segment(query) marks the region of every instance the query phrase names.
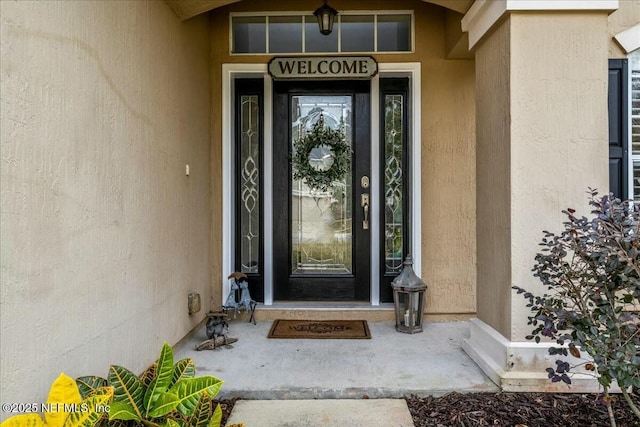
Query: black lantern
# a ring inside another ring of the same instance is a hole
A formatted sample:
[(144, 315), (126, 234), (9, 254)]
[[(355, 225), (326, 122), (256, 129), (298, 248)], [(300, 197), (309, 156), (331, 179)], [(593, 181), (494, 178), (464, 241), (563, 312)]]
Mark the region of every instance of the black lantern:
[(324, 0), (323, 5), (315, 10), (314, 14), (318, 21), (320, 32), (324, 35), (329, 35), (332, 31), (333, 26), (335, 18), (338, 13), (335, 9), (327, 5), (327, 0)]
[(412, 266), (413, 262), (411, 255), (407, 255), (403, 264), (404, 266), (402, 271), (391, 283), (393, 290), (396, 319), (396, 330), (400, 332), (412, 334), (422, 332), (422, 323), (424, 311), (424, 297), (427, 286), (415, 273)]

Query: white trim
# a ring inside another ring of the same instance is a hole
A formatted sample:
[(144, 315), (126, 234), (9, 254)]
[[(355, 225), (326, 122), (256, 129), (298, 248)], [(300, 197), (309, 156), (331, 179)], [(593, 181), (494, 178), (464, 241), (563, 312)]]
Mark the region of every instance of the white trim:
[[(232, 147), (233, 135), (233, 78), (235, 74), (257, 74), (261, 76), (265, 75), (267, 70), (267, 64), (222, 64), (222, 71), (222, 199), (222, 260), (221, 271), (223, 303), (231, 287), (227, 278), (234, 270), (233, 256), (234, 252), (233, 224), (234, 212), (234, 204), (232, 199), (233, 189), (233, 151)], [(265, 187), (264, 198), (271, 197), (270, 187)], [(267, 98), (265, 93), (265, 105)], [(265, 121), (267, 116), (265, 110)], [(267, 256), (265, 253), (265, 261)]]
[[(262, 76), (264, 80), (264, 132), (263, 163), (264, 242), (264, 268), (265, 306), (273, 305), (273, 253), (268, 242), (273, 242), (273, 216), (270, 208), (273, 199), (272, 178), (272, 115), (272, 81), (267, 72), (267, 64), (222, 64), (222, 71), (222, 216), (223, 229), (222, 244), (222, 267), (223, 299), (231, 289), (227, 278), (233, 271), (234, 238), (233, 231), (234, 205), (232, 201), (233, 181), (233, 80), (235, 76), (244, 75)], [(371, 190), (372, 194), (380, 194), (381, 176), (378, 166), (380, 159), (379, 134), (379, 74), (408, 76), (411, 83), (410, 93), (411, 101), (410, 133), (411, 177), (411, 207), (410, 216), (412, 223), (411, 250), (414, 260), (414, 269), (421, 273), (421, 127), (421, 63), (383, 63), (379, 64), (379, 73), (371, 81), (371, 152), (372, 160)], [(379, 278), (380, 272), (380, 261), (378, 256), (380, 249), (380, 202), (376, 196), (372, 198), (371, 246), (371, 306), (380, 306)]]
[(628, 65), (628, 88), (627, 105), (628, 119), (627, 123), (628, 131), (628, 143), (627, 147), (628, 151), (628, 163), (627, 167), (628, 183), (628, 198), (634, 200), (640, 200), (640, 194), (635, 194), (634, 171), (634, 162), (640, 162), (640, 153), (634, 155), (633, 148), (633, 122), (634, 118), (632, 106), (633, 102), (633, 75), (635, 70), (640, 71), (640, 49), (637, 49), (627, 55)]
[(273, 250), (267, 250), (267, 246), (273, 242), (273, 210), (265, 207), (271, 207), (273, 203), (273, 139), (273, 129), (272, 125), (273, 121), (272, 78), (266, 72), (264, 75), (264, 123), (263, 130), (264, 134), (263, 139), (263, 170), (264, 168), (263, 183), (264, 187), (263, 194), (263, 222), (270, 225), (264, 227), (264, 231), (263, 235), (265, 247), (264, 254), (264, 266), (263, 270), (264, 290), (264, 304), (269, 305), (273, 304)]
[(640, 57), (640, 50), (636, 53), (630, 54), (628, 56), (628, 76), (627, 83), (628, 87), (627, 104), (626, 108), (628, 113), (627, 128), (627, 175), (628, 186), (627, 190), (627, 198), (631, 200), (635, 200), (634, 187), (634, 160), (640, 160), (640, 154), (634, 156), (633, 149), (633, 128), (632, 124), (633, 120), (632, 111), (632, 96), (633, 88), (632, 83), (633, 67), (631, 57), (637, 55)]
[[(585, 392), (592, 393), (601, 391), (601, 387), (594, 376), (581, 368), (572, 368), (571, 385), (567, 385), (561, 382), (553, 383), (549, 380), (545, 368), (555, 366), (555, 360), (561, 357), (548, 355), (548, 349), (553, 343), (536, 343), (531, 341), (519, 342), (511, 342), (490, 326), (479, 319), (469, 320), (470, 334), (469, 338), (463, 340), (462, 348), (495, 383), (507, 392), (523, 392), (544, 390), (546, 392)], [(584, 361), (569, 356), (564, 359), (574, 366)], [(611, 391), (615, 392), (619, 390), (615, 384)]]
[[(371, 159), (370, 194), (377, 195), (381, 194), (381, 168), (375, 165), (380, 165), (380, 105), (379, 81), (380, 75), (379, 73), (371, 79), (370, 103), (371, 119)], [(371, 254), (370, 271), (370, 298), (372, 306), (380, 306), (380, 273), (381, 269), (380, 260), (380, 245), (381, 241), (380, 230), (380, 223), (381, 205), (379, 197), (371, 197), (371, 204), (370, 250)]]
[(421, 63), (415, 62), (410, 63), (379, 63), (379, 74), (405, 75), (410, 77), (411, 116), (410, 121), (410, 145), (409, 149), (410, 155), (411, 185), (410, 216), (412, 233), (411, 238), (411, 254), (414, 260), (413, 269), (422, 277), (421, 254), (422, 228), (421, 223), (422, 206), (421, 195), (421, 184), (422, 180), (421, 175), (422, 168), (421, 159), (421, 130), (420, 123), (422, 123), (421, 108), (422, 93), (421, 90)]
[(614, 36), (615, 40), (617, 41), (627, 54), (628, 54), (640, 48), (640, 22), (632, 27), (625, 30), (621, 32)]
[(619, 6), (619, 0), (591, 0), (587, 1), (567, 0), (476, 0), (464, 17), (461, 22), (462, 26), (462, 32), (469, 32), (469, 49), (473, 48), (478, 41), (508, 12), (515, 11), (577, 11), (588, 10), (590, 11), (599, 10), (611, 12), (617, 10)]
[(507, 0), (507, 10), (533, 11), (556, 10), (598, 10), (615, 11), (619, 6), (619, 0), (534, 0)]
[(233, 257), (234, 249), (231, 245), (234, 243), (233, 234), (229, 232), (232, 230), (233, 206), (231, 198), (232, 192), (232, 152), (230, 142), (232, 139), (231, 119), (230, 121), (233, 95), (232, 90), (232, 72), (227, 64), (224, 64), (222, 74), (222, 158), (222, 220), (222, 259), (221, 270), (222, 276), (221, 280), (222, 286), (223, 304), (225, 296), (229, 293), (230, 287), (227, 277), (233, 272)]
[(475, 45), (493, 26), (507, 11), (506, 4), (506, 0), (484, 1), (476, 0), (469, 10), (464, 16), (461, 21), (461, 27), (463, 32), (468, 32), (469, 36), (469, 49), (473, 48)]

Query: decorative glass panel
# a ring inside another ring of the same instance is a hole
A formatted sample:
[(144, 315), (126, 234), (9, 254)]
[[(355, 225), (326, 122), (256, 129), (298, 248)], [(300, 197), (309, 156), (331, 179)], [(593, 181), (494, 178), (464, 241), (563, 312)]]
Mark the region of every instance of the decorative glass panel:
[(341, 52), (374, 52), (374, 15), (345, 15), (340, 17), (341, 45)]
[(411, 50), (411, 15), (378, 15), (377, 20), (377, 52), (398, 52)]
[(269, 53), (293, 53), (302, 51), (302, 16), (273, 16), (269, 18)]
[[(296, 169), (292, 171), (291, 219), (292, 251), (291, 268), (292, 274), (347, 274), (352, 272), (352, 194), (351, 171), (352, 167), (351, 150), (348, 151), (348, 169), (343, 178), (333, 182), (326, 192), (309, 188), (304, 179), (293, 179)], [(347, 144), (352, 147), (351, 129), (352, 109), (352, 100), (350, 96), (294, 96), (291, 101), (292, 109), (292, 151), (296, 140), (312, 130), (314, 126), (322, 117), (325, 126), (343, 130)], [(325, 146), (318, 146), (309, 152), (309, 164), (318, 170), (325, 170), (332, 165), (331, 151)]]
[(636, 70), (632, 70), (631, 75), (631, 133), (632, 155), (640, 155), (640, 69)]
[(384, 101), (384, 198), (384, 223), (385, 273), (397, 273), (401, 271), (403, 259), (403, 176), (403, 137), (404, 119), (403, 115), (404, 107), (404, 95), (386, 95)]
[(257, 95), (242, 95), (241, 100), (240, 123), (241, 128), (240, 151), (241, 169), (239, 186), (241, 199), (240, 208), (241, 257), (241, 267), (243, 273), (258, 273), (260, 269), (259, 261), (260, 231), (260, 201), (259, 144), (260, 140), (259, 136), (259, 100)]
[(262, 16), (253, 16), (249, 17), (232, 17), (233, 40), (232, 53), (266, 53), (266, 18)]
[(334, 24), (334, 30), (328, 35), (324, 35), (320, 33), (317, 19), (314, 15), (305, 16), (305, 52), (338, 52), (338, 35), (339, 31), (337, 31), (338, 26)]

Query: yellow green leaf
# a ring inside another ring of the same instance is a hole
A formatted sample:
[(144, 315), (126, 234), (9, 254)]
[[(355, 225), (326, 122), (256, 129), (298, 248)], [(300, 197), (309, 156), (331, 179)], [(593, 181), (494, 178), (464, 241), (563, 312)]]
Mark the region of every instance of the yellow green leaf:
[(191, 378), (195, 376), (195, 365), (194, 361), (190, 358), (185, 358), (180, 360), (175, 364), (174, 369), (173, 376), (170, 387), (171, 387), (177, 382), (181, 379), (186, 378)]
[(157, 365), (157, 361), (152, 364), (141, 374), (139, 376), (140, 379), (145, 388), (148, 387), (152, 380), (155, 378), (156, 374)]
[(164, 392), (166, 393), (161, 393), (148, 414), (146, 414), (150, 417), (155, 418), (162, 417), (172, 411), (177, 407), (179, 403), (179, 399), (177, 395), (173, 393), (169, 392)]
[(79, 404), (82, 400), (78, 387), (73, 379), (62, 372), (59, 377), (53, 382), (46, 402), (53, 410), (50, 412), (45, 412), (44, 416), (47, 427), (62, 427), (69, 413), (66, 409), (71, 409), (75, 404)]
[(108, 381), (109, 385), (114, 387), (114, 405), (118, 402), (126, 403), (129, 406), (123, 406), (125, 412), (131, 410), (135, 413), (135, 418), (116, 418), (110, 413), (110, 419), (120, 419), (127, 420), (134, 419), (141, 420), (144, 418), (143, 413), (143, 403), (145, 390), (141, 380), (133, 373), (124, 367), (112, 365), (109, 370)]
[(185, 378), (178, 381), (169, 391), (176, 394), (179, 399), (178, 409), (185, 415), (190, 415), (195, 407), (202, 393), (206, 391), (211, 398), (215, 397), (219, 391), (224, 381), (211, 376), (202, 376), (204, 377), (189, 378)]
[(205, 391), (200, 397), (192, 413), (189, 417), (187, 424), (188, 427), (206, 427), (206, 426), (211, 418), (212, 408), (212, 403), (210, 398)]
[(110, 405), (109, 416), (109, 420), (121, 420), (125, 421), (130, 420), (140, 421), (140, 419), (136, 412), (133, 408), (132, 405), (127, 402), (123, 401), (114, 401)]
[(212, 416), (210, 421), (208, 427), (220, 427), (222, 421), (222, 417), (223, 415), (222, 410), (220, 404), (218, 404), (215, 409)]
[(157, 362), (156, 375), (154, 379), (150, 383), (145, 393), (143, 402), (145, 415), (148, 416), (151, 412), (155, 410), (155, 404), (161, 394), (167, 391), (172, 380), (174, 368), (173, 365), (173, 352), (171, 347), (165, 342), (163, 346)]
[(24, 414), (11, 417), (1, 423), (0, 422), (0, 427), (44, 427), (44, 423), (42, 419), (39, 414), (33, 413)]
[(95, 393), (93, 392), (100, 387), (103, 387), (107, 385), (107, 380), (103, 378), (96, 376), (84, 376), (76, 379), (76, 383), (79, 389), (82, 398), (84, 399)]
[(97, 394), (86, 399), (80, 403), (79, 410), (70, 413), (65, 422), (64, 427), (94, 427), (105, 414), (113, 394), (113, 388), (109, 391), (107, 387), (103, 388), (104, 394)]

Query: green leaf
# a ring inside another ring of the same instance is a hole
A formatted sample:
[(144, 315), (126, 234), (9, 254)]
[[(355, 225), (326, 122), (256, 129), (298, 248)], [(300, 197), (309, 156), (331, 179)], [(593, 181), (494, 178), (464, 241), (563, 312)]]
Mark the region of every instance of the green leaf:
[(220, 427), (220, 426), (222, 422), (222, 417), (223, 415), (222, 410), (220, 404), (218, 404), (215, 409), (210, 421), (208, 427)]
[(145, 388), (147, 388), (151, 383), (156, 376), (156, 371), (158, 363), (157, 364), (157, 361), (152, 364), (142, 373), (139, 376)]
[(201, 394), (201, 395), (191, 415), (188, 419), (187, 423), (187, 427), (206, 427), (211, 417), (212, 407), (211, 397), (205, 392)]
[(181, 427), (181, 424), (174, 420), (170, 418), (168, 418), (165, 427)]
[(119, 366), (111, 366), (109, 371), (108, 384), (114, 387), (114, 403), (121, 402), (128, 404), (127, 408), (134, 412), (136, 418), (119, 418), (109, 417), (113, 419), (134, 419), (141, 420), (144, 418), (142, 412), (145, 390), (141, 380), (134, 374), (126, 368)]
[(193, 378), (196, 372), (195, 368), (195, 364), (192, 358), (186, 358), (180, 360), (176, 363), (174, 367), (173, 376), (170, 387), (171, 387), (181, 379), (186, 378)]
[(76, 383), (78, 387), (81, 397), (85, 399), (93, 394), (98, 388), (107, 386), (107, 380), (101, 377), (97, 376), (84, 376), (76, 379)]
[(73, 412), (71, 412), (65, 421), (64, 427), (93, 427), (102, 419), (106, 412), (106, 408), (112, 397), (113, 393), (113, 389), (110, 387), (102, 387), (96, 394), (82, 401), (80, 405), (81, 410)]
[(109, 420), (130, 420), (141, 421), (141, 419), (130, 403), (123, 401), (114, 401), (110, 404), (109, 415)]
[(186, 415), (190, 415), (194, 409), (202, 393), (205, 392), (212, 398), (216, 396), (220, 389), (224, 381), (211, 376), (202, 376), (204, 377), (186, 378), (178, 381), (169, 391), (177, 395), (179, 399), (178, 410)]
[(161, 393), (148, 414), (151, 418), (156, 418), (164, 416), (175, 409), (178, 405), (180, 401), (178, 397), (175, 393), (169, 392)]
[(106, 425), (100, 424), (100, 427), (131, 427), (129, 422), (128, 421), (118, 420), (111, 420), (107, 417)]
[(167, 390), (172, 380), (174, 367), (173, 366), (173, 352), (171, 347), (165, 342), (163, 345), (160, 355), (157, 362), (156, 376), (149, 385), (144, 396), (144, 407), (145, 415), (149, 415), (153, 410), (155, 413), (155, 402), (158, 400), (159, 396)]

